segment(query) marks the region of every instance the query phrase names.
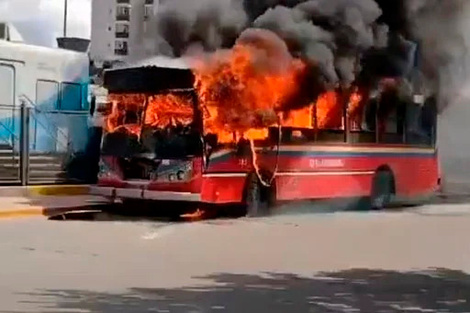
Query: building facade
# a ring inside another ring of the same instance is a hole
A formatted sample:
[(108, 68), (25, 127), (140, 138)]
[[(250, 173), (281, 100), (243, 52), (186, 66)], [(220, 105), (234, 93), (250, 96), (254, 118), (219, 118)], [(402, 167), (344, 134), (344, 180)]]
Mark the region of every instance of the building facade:
[(152, 44), (148, 42), (148, 33), (151, 26), (151, 19), (158, 5), (158, 0), (92, 0), (92, 22), (90, 56), (97, 67), (101, 67), (103, 63), (117, 61), (136, 60), (151, 54), (152, 50)]

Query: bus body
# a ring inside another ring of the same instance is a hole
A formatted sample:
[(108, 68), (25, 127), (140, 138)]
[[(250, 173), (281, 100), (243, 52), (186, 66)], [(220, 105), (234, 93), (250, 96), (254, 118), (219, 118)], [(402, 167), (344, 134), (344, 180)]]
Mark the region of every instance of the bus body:
[[(313, 199), (370, 197), (374, 192), (377, 179), (383, 172), (388, 174), (390, 195), (395, 200), (417, 200), (431, 195), (436, 191), (438, 183), (438, 156), (435, 144), (435, 111), (431, 102), (408, 109), (398, 110), (382, 124), (371, 105), (364, 117), (374, 126), (360, 130), (351, 125), (334, 129), (322, 130), (303, 127), (273, 127), (267, 130), (268, 135), (265, 139), (255, 141), (253, 146), (243, 138), (235, 138), (231, 144), (220, 144), (203, 129), (198, 129), (199, 135), (191, 138), (193, 143), (199, 140), (203, 143), (188, 154), (172, 155), (167, 148), (157, 153), (142, 151), (138, 153), (125, 153), (120, 155), (104, 152), (101, 157), (98, 184), (92, 188), (92, 193), (110, 198), (168, 201), (179, 201), (201, 204), (246, 204), (254, 176), (258, 185), (274, 199), (279, 201)], [(121, 74), (114, 70), (116, 78), (107, 80), (110, 94), (116, 92), (143, 93), (151, 91), (137, 86), (140, 80), (158, 86), (157, 79), (164, 80), (167, 85), (171, 75), (163, 72), (132, 77), (123, 70)], [(194, 95), (194, 120), (200, 119), (200, 127), (205, 128), (204, 114)], [(128, 137), (122, 136), (116, 142), (128, 141)], [(189, 78), (185, 88), (192, 88)], [(347, 121), (345, 113), (342, 121)], [(143, 72), (151, 70), (144, 67)], [(423, 120), (425, 114), (428, 118)]]
[[(0, 129), (1, 143), (9, 145), (17, 149), (17, 143), (20, 133), (19, 106), (25, 104), (32, 108), (34, 113), (31, 117), (30, 126), (30, 150), (47, 153), (62, 151), (68, 147), (67, 142), (71, 142), (75, 151), (84, 150), (87, 140), (87, 122), (88, 100), (89, 70), (89, 59), (87, 54), (61, 49), (43, 47), (0, 40), (0, 121), (2, 125)], [(58, 116), (65, 112), (72, 113), (85, 113), (80, 117), (67, 118)]]

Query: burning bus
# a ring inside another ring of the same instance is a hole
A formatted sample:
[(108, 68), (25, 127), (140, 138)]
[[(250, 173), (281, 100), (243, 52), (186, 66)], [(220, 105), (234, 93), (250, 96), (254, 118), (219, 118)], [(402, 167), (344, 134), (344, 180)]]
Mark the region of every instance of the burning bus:
[(382, 77), (369, 84), (354, 83), (347, 86), (327, 86), (317, 79), (322, 78), (303, 60), (291, 56), (284, 44), (267, 32), (252, 31), (241, 38), (232, 49), (197, 59), (188, 66), (150, 66), (110, 70), (105, 73), (105, 86), (108, 90), (109, 105), (106, 110), (105, 134), (103, 138), (98, 185), (92, 188), (92, 193), (114, 199), (155, 201), (156, 211), (159, 201), (181, 202), (213, 208), (234, 203), (243, 206), (250, 216), (265, 215), (280, 201), (333, 198), (365, 198), (371, 208), (381, 209), (393, 202), (420, 199), (433, 194), (438, 187), (439, 176), (436, 142), (436, 104), (433, 98), (417, 92), (407, 79), (398, 76)]

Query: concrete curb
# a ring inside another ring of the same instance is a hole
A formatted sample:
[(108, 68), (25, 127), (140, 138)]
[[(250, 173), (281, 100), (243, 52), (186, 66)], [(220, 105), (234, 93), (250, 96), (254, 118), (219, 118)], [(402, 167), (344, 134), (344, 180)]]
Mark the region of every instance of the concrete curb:
[(43, 196), (45, 195), (50, 196), (65, 196), (82, 195), (86, 195), (89, 193), (90, 185), (37, 185), (35, 186), (14, 186), (0, 187), (0, 197), (20, 197)]
[(43, 217), (47, 218), (58, 215), (71, 212), (83, 211), (89, 210), (89, 206), (84, 205), (84, 206), (67, 207), (57, 208), (46, 208), (38, 206), (32, 206), (26, 209), (25, 208), (19, 209), (8, 209), (0, 211), (0, 220), (5, 219), (12, 219), (34, 217)]
[(0, 211), (0, 219), (21, 218), (32, 217), (37, 216), (37, 217), (41, 216), (45, 216), (43, 207), (30, 207), (32, 208), (24, 209), (20, 209), (4, 210)]

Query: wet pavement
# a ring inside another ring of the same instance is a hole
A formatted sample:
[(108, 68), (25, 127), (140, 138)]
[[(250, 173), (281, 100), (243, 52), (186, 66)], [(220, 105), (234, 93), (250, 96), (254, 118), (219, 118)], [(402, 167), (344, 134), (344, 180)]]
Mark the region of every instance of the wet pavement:
[(103, 218), (100, 222), (74, 221), (48, 221), (43, 218), (34, 218), (0, 221), (0, 235), (3, 239), (0, 245), (0, 312), (262, 312), (470, 312), (470, 246), (466, 243), (470, 233), (470, 205), (459, 203), (436, 204), (381, 212), (333, 212), (288, 214), (259, 219), (219, 219), (191, 223)]

